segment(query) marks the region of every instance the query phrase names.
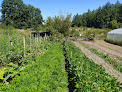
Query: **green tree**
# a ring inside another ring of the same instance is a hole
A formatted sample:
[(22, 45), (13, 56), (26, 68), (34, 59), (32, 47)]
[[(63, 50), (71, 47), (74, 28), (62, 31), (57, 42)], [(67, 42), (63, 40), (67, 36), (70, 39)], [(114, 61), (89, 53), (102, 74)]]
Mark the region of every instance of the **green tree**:
[(68, 35), (69, 29), (70, 28), (72, 24), (70, 18), (71, 20), (71, 14), (67, 15), (65, 18), (63, 15), (59, 16), (55, 16), (54, 18), (48, 17), (47, 21), (46, 19), (46, 24), (45, 25), (47, 29), (45, 29), (49, 32), (50, 32), (55, 35), (55, 34), (59, 34), (59, 33), (64, 35), (64, 36)]
[(8, 25), (12, 25), (16, 28), (21, 28), (19, 29), (24, 28), (33, 28), (34, 30), (38, 30), (36, 29), (40, 26), (38, 25), (42, 25), (43, 20), (40, 9), (34, 7), (30, 5), (28, 5), (28, 6), (24, 4), (22, 0), (3, 0), (2, 5), (2, 10), (1, 8), (2, 14), (2, 18), (1, 20), (3, 24)]
[(43, 20), (40, 9), (39, 8), (35, 8), (33, 14), (34, 12), (32, 19), (32, 26), (33, 30), (38, 30), (36, 29), (40, 26), (38, 25), (42, 25)]
[(110, 28), (114, 29), (119, 27), (117, 21), (118, 20), (112, 20), (110, 23)]

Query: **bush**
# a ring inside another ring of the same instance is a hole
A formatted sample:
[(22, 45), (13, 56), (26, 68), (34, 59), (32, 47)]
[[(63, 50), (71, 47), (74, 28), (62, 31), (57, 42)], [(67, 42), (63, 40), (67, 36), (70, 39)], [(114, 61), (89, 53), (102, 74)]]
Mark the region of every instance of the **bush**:
[(114, 29), (119, 28), (119, 26), (117, 22), (117, 20), (112, 20), (110, 23), (110, 28)]

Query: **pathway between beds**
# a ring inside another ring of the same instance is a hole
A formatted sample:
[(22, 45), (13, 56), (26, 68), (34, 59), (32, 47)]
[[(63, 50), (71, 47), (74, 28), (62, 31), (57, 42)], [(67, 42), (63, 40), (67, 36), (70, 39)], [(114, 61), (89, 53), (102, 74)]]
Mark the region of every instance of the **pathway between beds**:
[(107, 73), (115, 77), (116, 78), (118, 78), (116, 79), (122, 83), (122, 74), (116, 70), (114, 69), (113, 68), (113, 67), (108, 64), (101, 58), (93, 53), (89, 50), (83, 46), (78, 42), (76, 41), (72, 41), (76, 46), (80, 48), (80, 49), (85, 55), (96, 63), (96, 64), (101, 65), (104, 67)]

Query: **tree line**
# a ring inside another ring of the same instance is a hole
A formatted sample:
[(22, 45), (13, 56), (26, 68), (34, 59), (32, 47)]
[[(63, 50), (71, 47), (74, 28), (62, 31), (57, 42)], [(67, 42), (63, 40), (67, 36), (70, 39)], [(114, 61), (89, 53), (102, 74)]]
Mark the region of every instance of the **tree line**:
[(91, 11), (89, 9), (87, 13), (84, 13), (81, 15), (78, 14), (74, 15), (72, 23), (74, 24), (71, 26), (79, 26), (77, 27), (82, 26), (88, 27), (103, 28), (113, 28), (111, 29), (122, 27), (122, 4), (118, 1), (114, 4), (110, 4), (109, 2), (105, 5), (101, 7), (101, 5), (98, 9)]
[(35, 8), (34, 6), (30, 5), (28, 5), (24, 4), (22, 0), (3, 0), (2, 3), (1, 7), (2, 7), (1, 11), (2, 13), (1, 22), (6, 25), (9, 26), (7, 25), (11, 25), (15, 27), (16, 28), (22, 29), (23, 27), (23, 29), (30, 28), (35, 29), (40, 25), (41, 25), (43, 21), (43, 16), (42, 18), (41, 12), (39, 8)]
[(29, 5), (24, 4), (22, 0), (3, 0), (1, 5), (2, 7), (1, 11), (2, 13), (1, 22), (6, 25), (8, 26), (12, 26), (16, 28), (23, 29), (25, 29), (30, 28), (35, 30), (42, 29), (46, 29), (44, 30), (51, 32), (53, 35), (54, 33), (56, 34), (60, 33), (65, 35), (68, 34), (69, 28), (70, 28), (72, 24), (72, 26), (79, 26), (77, 27), (83, 26), (87, 27), (104, 28), (113, 28), (111, 29), (122, 27), (122, 4), (118, 3), (120, 2), (118, 1), (114, 4), (110, 4), (109, 2), (105, 5), (101, 7), (101, 6), (97, 9), (92, 11), (88, 10), (88, 12), (81, 15), (78, 14), (74, 15), (72, 22), (71, 21), (71, 14), (70, 14), (65, 17), (63, 15), (59, 16), (56, 16), (52, 18), (50, 17), (49, 16), (45, 22), (45, 25), (41, 24), (44, 22), (43, 18), (41, 14), (41, 10), (38, 8), (33, 7), (35, 6)]

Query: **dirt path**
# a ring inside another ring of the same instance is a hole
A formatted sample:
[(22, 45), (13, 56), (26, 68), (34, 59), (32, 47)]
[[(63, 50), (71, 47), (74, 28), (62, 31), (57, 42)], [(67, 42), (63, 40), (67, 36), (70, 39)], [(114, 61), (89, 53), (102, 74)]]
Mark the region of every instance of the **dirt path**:
[(79, 44), (81, 43), (74, 41), (73, 43), (78, 47), (79, 47), (82, 52), (89, 58), (95, 62), (96, 64), (101, 65), (105, 68), (106, 72), (115, 77), (116, 78), (118, 78), (116, 79), (122, 83), (122, 74), (116, 70), (112, 68), (113, 67), (108, 64), (101, 58), (96, 55), (86, 48), (83, 46)]
[[(122, 48), (122, 47), (119, 47), (119, 48), (112, 46), (114, 47), (110, 46), (112, 49), (112, 50), (104, 47), (97, 44), (96, 43), (96, 42), (93, 42), (83, 41), (83, 43), (92, 47), (92, 48), (96, 48), (97, 50), (97, 48), (110, 54), (122, 57), (122, 54), (120, 52), (121, 52)], [(117, 48), (117, 50), (119, 50), (121, 51), (119, 52), (114, 50), (113, 49), (113, 48)], [(103, 43), (100, 44), (105, 45)], [(97, 42), (97, 43), (98, 43), (99, 42)], [(108, 42), (108, 44), (109, 44), (109, 43)], [(106, 46), (107, 46), (107, 45), (106, 44)]]
[(102, 40), (98, 40), (100, 41), (95, 41), (95, 43), (102, 46), (112, 50), (121, 54), (122, 54), (122, 47), (120, 46), (114, 45), (106, 42)]
[[(108, 49), (99, 45), (95, 42), (82, 41), (83, 43), (91, 47), (92, 48), (99, 50), (98, 51), (103, 53), (104, 54), (105, 54), (114, 59), (120, 63), (122, 64), (122, 60), (120, 60), (117, 56), (117, 55), (121, 56), (122, 54), (121, 54), (118, 52), (116, 52), (113, 50)], [(122, 48), (122, 47), (121, 46), (121, 48)], [(120, 48), (120, 50), (121, 50), (121, 49)]]

